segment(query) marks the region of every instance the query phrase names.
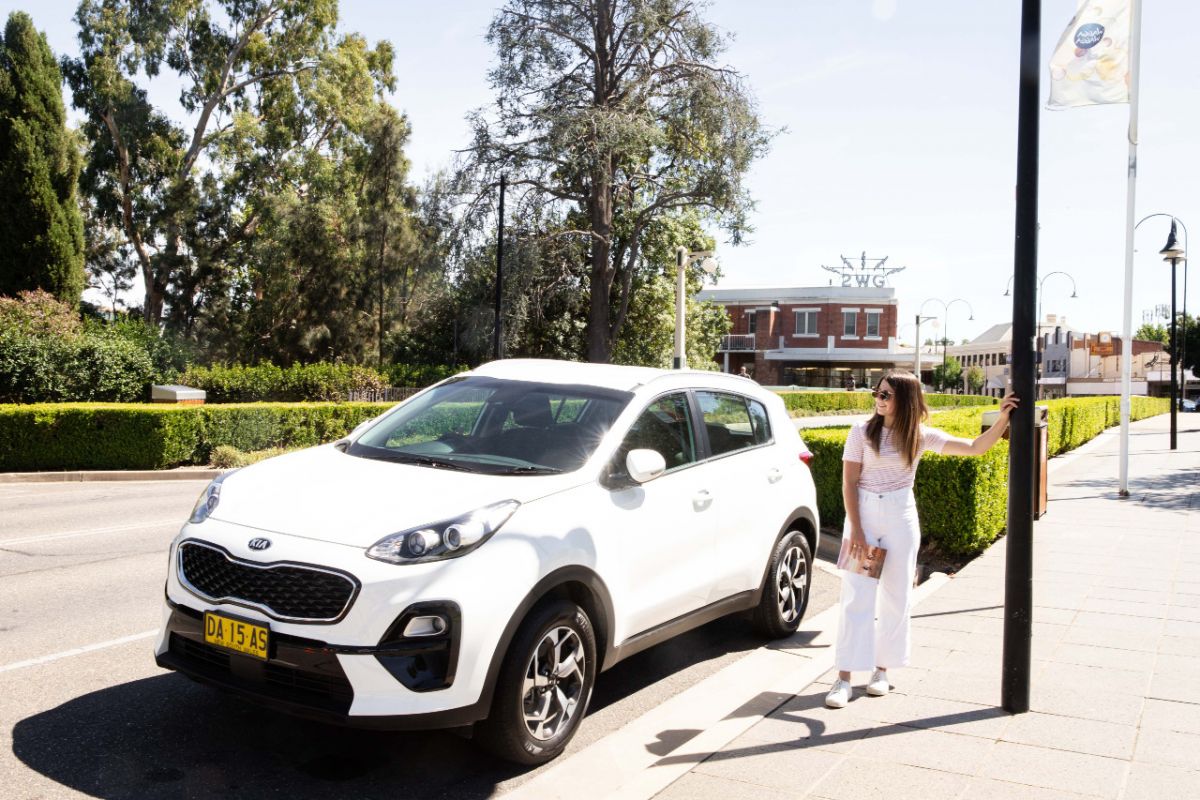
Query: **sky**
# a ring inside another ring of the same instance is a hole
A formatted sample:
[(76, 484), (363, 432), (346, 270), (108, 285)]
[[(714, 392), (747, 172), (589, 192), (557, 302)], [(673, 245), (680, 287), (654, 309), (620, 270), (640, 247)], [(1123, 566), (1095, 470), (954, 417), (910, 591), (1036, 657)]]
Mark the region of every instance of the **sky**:
[[(733, 39), (721, 60), (746, 76), (764, 124), (778, 132), (769, 154), (755, 165), (747, 181), (756, 204), (749, 243), (734, 247), (717, 237), (722, 286), (825, 286), (842, 257), (888, 258), (888, 267), (906, 267), (890, 278), (900, 304), (900, 340), (912, 338), (914, 316), (920, 308), (956, 341), (1012, 319), (1012, 298), (1003, 296), (1013, 271), (1020, 0), (713, 0), (704, 16)], [(1042, 313), (1061, 315), (1077, 331), (1120, 331), (1123, 321), (1129, 105), (1110, 105), (1040, 113), (1039, 267)], [(413, 130), (408, 152), (417, 181), (445, 166), (469, 140), (465, 114), (492, 101), (486, 73), (494, 58), (484, 33), (499, 4), (496, 0), (342, 0), (340, 27), (394, 44), (398, 83), (390, 101), (407, 115)], [(1163, 212), (1200, 227), (1200, 77), (1190, 33), (1200, 29), (1200, 2), (1157, 0), (1143, 7), (1136, 219)], [(1142, 223), (1136, 234), (1133, 327), (1157, 306), (1170, 303), (1170, 269), (1160, 258), (1170, 222), (1161, 216)], [(73, 0), (0, 0), (0, 11), (26, 10), (58, 54), (77, 53)], [(1043, 0), (1041, 94), (1045, 105), (1049, 56), (1076, 9), (1075, 0)], [(185, 119), (176, 102), (177, 87), (163, 80), (151, 87), (151, 99), (173, 118)], [(1188, 285), (1189, 313), (1200, 311), (1200, 290)], [(1177, 304), (1183, 306), (1183, 266), (1179, 268)]]

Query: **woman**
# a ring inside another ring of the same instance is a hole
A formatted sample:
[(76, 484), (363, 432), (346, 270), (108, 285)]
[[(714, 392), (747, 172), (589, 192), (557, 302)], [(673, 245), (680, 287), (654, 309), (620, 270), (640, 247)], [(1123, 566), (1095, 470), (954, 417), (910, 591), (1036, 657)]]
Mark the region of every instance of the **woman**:
[[(843, 708), (852, 696), (851, 672), (875, 669), (865, 690), (870, 696), (884, 696), (890, 691), (886, 668), (906, 666), (910, 652), (909, 632), (912, 585), (920, 536), (918, 516), (912, 488), (919, 461), (925, 451), (958, 456), (984, 455), (1001, 437), (1019, 400), (1009, 393), (1002, 399), (998, 422), (974, 440), (961, 439), (922, 424), (930, 416), (919, 380), (910, 372), (896, 371), (883, 376), (873, 393), (876, 413), (868, 420), (852, 428), (846, 442), (843, 458), (843, 496), (846, 513), (845, 530), (851, 557), (864, 557), (872, 546), (887, 550), (879, 580), (843, 571), (840, 623), (835, 659), (839, 675), (825, 701), (829, 708)], [(882, 594), (876, 623), (876, 587)]]

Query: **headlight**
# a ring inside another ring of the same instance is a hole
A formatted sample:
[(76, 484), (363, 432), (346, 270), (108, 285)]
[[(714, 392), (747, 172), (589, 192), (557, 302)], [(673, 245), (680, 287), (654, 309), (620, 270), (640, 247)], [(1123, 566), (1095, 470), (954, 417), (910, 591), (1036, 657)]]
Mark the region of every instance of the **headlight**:
[(367, 557), (396, 564), (427, 562), (460, 556), (477, 548), (497, 531), (511, 516), (520, 505), (519, 501), (507, 500), (479, 508), (465, 515), (433, 524), (419, 526), (388, 536), (367, 549)]
[(208, 518), (219, 503), (222, 482), (237, 470), (231, 470), (215, 478), (201, 493), (193, 509), (189, 522), (193, 524), (201, 523)]

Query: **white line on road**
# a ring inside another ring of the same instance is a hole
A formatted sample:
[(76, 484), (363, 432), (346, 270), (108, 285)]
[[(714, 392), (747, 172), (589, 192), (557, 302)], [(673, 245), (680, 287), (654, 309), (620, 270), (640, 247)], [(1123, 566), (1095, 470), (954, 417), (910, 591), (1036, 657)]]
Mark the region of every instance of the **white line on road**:
[(83, 654), (106, 648), (146, 639), (158, 634), (158, 628), (140, 633), (103, 642), (89, 645), (57, 653), (0, 666), (0, 673), (7, 672), (51, 662), (72, 656)]
[(182, 520), (178, 517), (173, 518), (129, 525), (113, 526), (105, 528), (88, 529), (12, 539), (0, 539), (0, 547), (3, 547), (95, 535), (163, 526), (180, 525)]

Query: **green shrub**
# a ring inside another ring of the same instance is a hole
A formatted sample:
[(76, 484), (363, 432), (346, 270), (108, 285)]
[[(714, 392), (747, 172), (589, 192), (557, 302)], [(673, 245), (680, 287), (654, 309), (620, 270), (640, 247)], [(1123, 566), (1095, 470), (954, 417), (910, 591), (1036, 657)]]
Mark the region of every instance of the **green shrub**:
[(108, 404), (65, 404), (0, 405), (0, 471), (23, 471), (81, 469), (89, 470), (158, 469), (191, 462), (202, 440), (202, 419), (193, 411), (196, 407)]
[(0, 471), (157, 469), (186, 464), (206, 464), (217, 446), (230, 445), (244, 451), (311, 446), (343, 437), (360, 422), (380, 414), (392, 404), (372, 403), (218, 406), (86, 404), (0, 405)]
[(464, 366), (409, 364), (394, 364), (386, 367), (384, 371), (389, 386), (395, 387), (418, 388), (424, 388), (468, 369)]
[(210, 458), (210, 465), (219, 469), (230, 469), (243, 467), (270, 458), (290, 452), (290, 448), (274, 448), (246, 453), (228, 445), (222, 445), (215, 447)]
[[(864, 413), (871, 413), (874, 408), (874, 400), (869, 392), (827, 391), (784, 391), (779, 392), (789, 411), (815, 415), (832, 412), (860, 411)], [(937, 394), (927, 393), (925, 397), (930, 408), (945, 408), (994, 405), (999, 402), (993, 397), (973, 395)]]
[[(945, 552), (952, 555), (973, 555), (988, 547), (1003, 530), (1007, 519), (1008, 441), (1002, 440), (982, 457), (924, 455), (919, 465), (914, 489), (923, 536), (935, 542)], [(1048, 406), (1048, 455), (1053, 456), (1079, 446), (1119, 421), (1119, 397), (1097, 397), (1043, 401), (1038, 404)], [(811, 466), (821, 519), (824, 524), (842, 526), (845, 515), (842, 493), (842, 454), (849, 427), (804, 429), (801, 435), (814, 456)], [(983, 408), (968, 408), (942, 412), (931, 418), (932, 425), (959, 437), (972, 438), (981, 432)], [(1137, 420), (1169, 411), (1169, 399), (1134, 397), (1131, 407), (1131, 419)]]
[(295, 365), (285, 368), (269, 364), (254, 366), (235, 366), (190, 367), (179, 378), (181, 384), (206, 390), (208, 403), (346, 401), (352, 391), (363, 391), (383, 388), (385, 384), (383, 377), (373, 369), (359, 365), (319, 363), (308, 365)]
[(136, 402), (147, 397), (148, 387), (154, 378), (154, 366), (148, 354), (136, 344), (128, 341), (87, 334), (66, 336), (32, 333), (10, 329), (0, 332), (0, 402), (28, 403), (62, 401)]

